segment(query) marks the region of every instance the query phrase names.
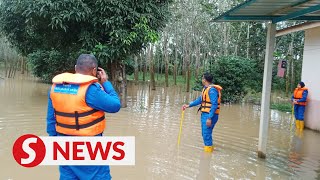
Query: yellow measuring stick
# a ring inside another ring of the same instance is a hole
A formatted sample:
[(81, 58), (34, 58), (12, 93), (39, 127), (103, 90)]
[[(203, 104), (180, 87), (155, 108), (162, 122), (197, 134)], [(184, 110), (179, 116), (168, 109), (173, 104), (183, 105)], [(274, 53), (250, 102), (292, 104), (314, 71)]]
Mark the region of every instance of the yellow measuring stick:
[(292, 105), (292, 110), (291, 119), (290, 126), (290, 130), (292, 130), (292, 127), (294, 123), (294, 105)]
[(180, 145), (180, 141), (182, 129), (182, 125), (184, 117), (184, 112), (186, 111), (183, 110), (181, 115), (180, 124), (180, 128), (178, 138), (178, 147)]

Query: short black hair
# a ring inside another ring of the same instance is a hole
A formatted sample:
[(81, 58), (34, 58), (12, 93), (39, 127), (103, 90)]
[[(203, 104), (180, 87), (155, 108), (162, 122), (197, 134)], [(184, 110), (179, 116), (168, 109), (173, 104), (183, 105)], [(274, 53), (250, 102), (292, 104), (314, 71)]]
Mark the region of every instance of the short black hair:
[(299, 82), (299, 83), (302, 89), (303, 88), (305, 87), (305, 83), (303, 82)]
[(76, 65), (76, 71), (84, 73), (88, 73), (88, 72), (92, 71), (93, 68), (97, 68), (98, 64), (97, 60), (94, 55), (90, 54), (82, 54), (78, 57)]
[(211, 73), (207, 72), (203, 74), (203, 78), (210, 83), (214, 82), (213, 81), (213, 75)]

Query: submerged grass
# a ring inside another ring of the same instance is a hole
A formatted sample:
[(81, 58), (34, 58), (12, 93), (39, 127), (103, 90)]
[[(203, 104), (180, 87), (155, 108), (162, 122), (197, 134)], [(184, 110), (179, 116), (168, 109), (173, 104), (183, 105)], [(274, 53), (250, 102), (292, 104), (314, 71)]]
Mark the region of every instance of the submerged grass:
[[(165, 74), (163, 74), (155, 73), (155, 78), (156, 84), (161, 84), (161, 85), (165, 83)], [(184, 76), (180, 75), (178, 75), (177, 78), (177, 85), (186, 85), (186, 78)], [(193, 88), (196, 82), (196, 81), (195, 77), (191, 77), (190, 82), (190, 88)], [(169, 75), (169, 85), (174, 85), (174, 79), (172, 75)], [(127, 78), (129, 81), (133, 81), (134, 79), (134, 74), (127, 76)], [(141, 72), (139, 72), (138, 80), (141, 81), (142, 81), (143, 77), (143, 73)], [(146, 81), (149, 81), (150, 79), (150, 73), (146, 73), (145, 78)]]
[(272, 103), (271, 105), (271, 109), (280, 110), (278, 111), (287, 112), (291, 112), (292, 110), (292, 104), (290, 103)]

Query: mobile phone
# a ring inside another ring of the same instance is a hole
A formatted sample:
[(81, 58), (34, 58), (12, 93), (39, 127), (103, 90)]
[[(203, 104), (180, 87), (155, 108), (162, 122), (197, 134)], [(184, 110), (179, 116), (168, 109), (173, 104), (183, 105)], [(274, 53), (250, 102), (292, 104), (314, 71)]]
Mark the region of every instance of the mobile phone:
[(101, 80), (100, 73), (98, 73), (102, 71), (97, 68), (96, 76), (99, 80), (100, 81)]

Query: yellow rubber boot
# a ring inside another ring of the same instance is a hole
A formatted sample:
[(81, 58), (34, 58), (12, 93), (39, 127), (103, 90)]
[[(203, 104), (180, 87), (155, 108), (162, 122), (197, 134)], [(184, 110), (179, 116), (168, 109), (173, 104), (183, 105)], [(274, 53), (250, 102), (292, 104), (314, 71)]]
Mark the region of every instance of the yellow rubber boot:
[(204, 152), (209, 152), (209, 153), (213, 152), (214, 147), (212, 146), (204, 146)]
[(296, 130), (300, 130), (300, 120), (296, 120), (295, 126), (296, 124)]
[(300, 121), (300, 124), (299, 126), (301, 133), (304, 129), (304, 121)]

